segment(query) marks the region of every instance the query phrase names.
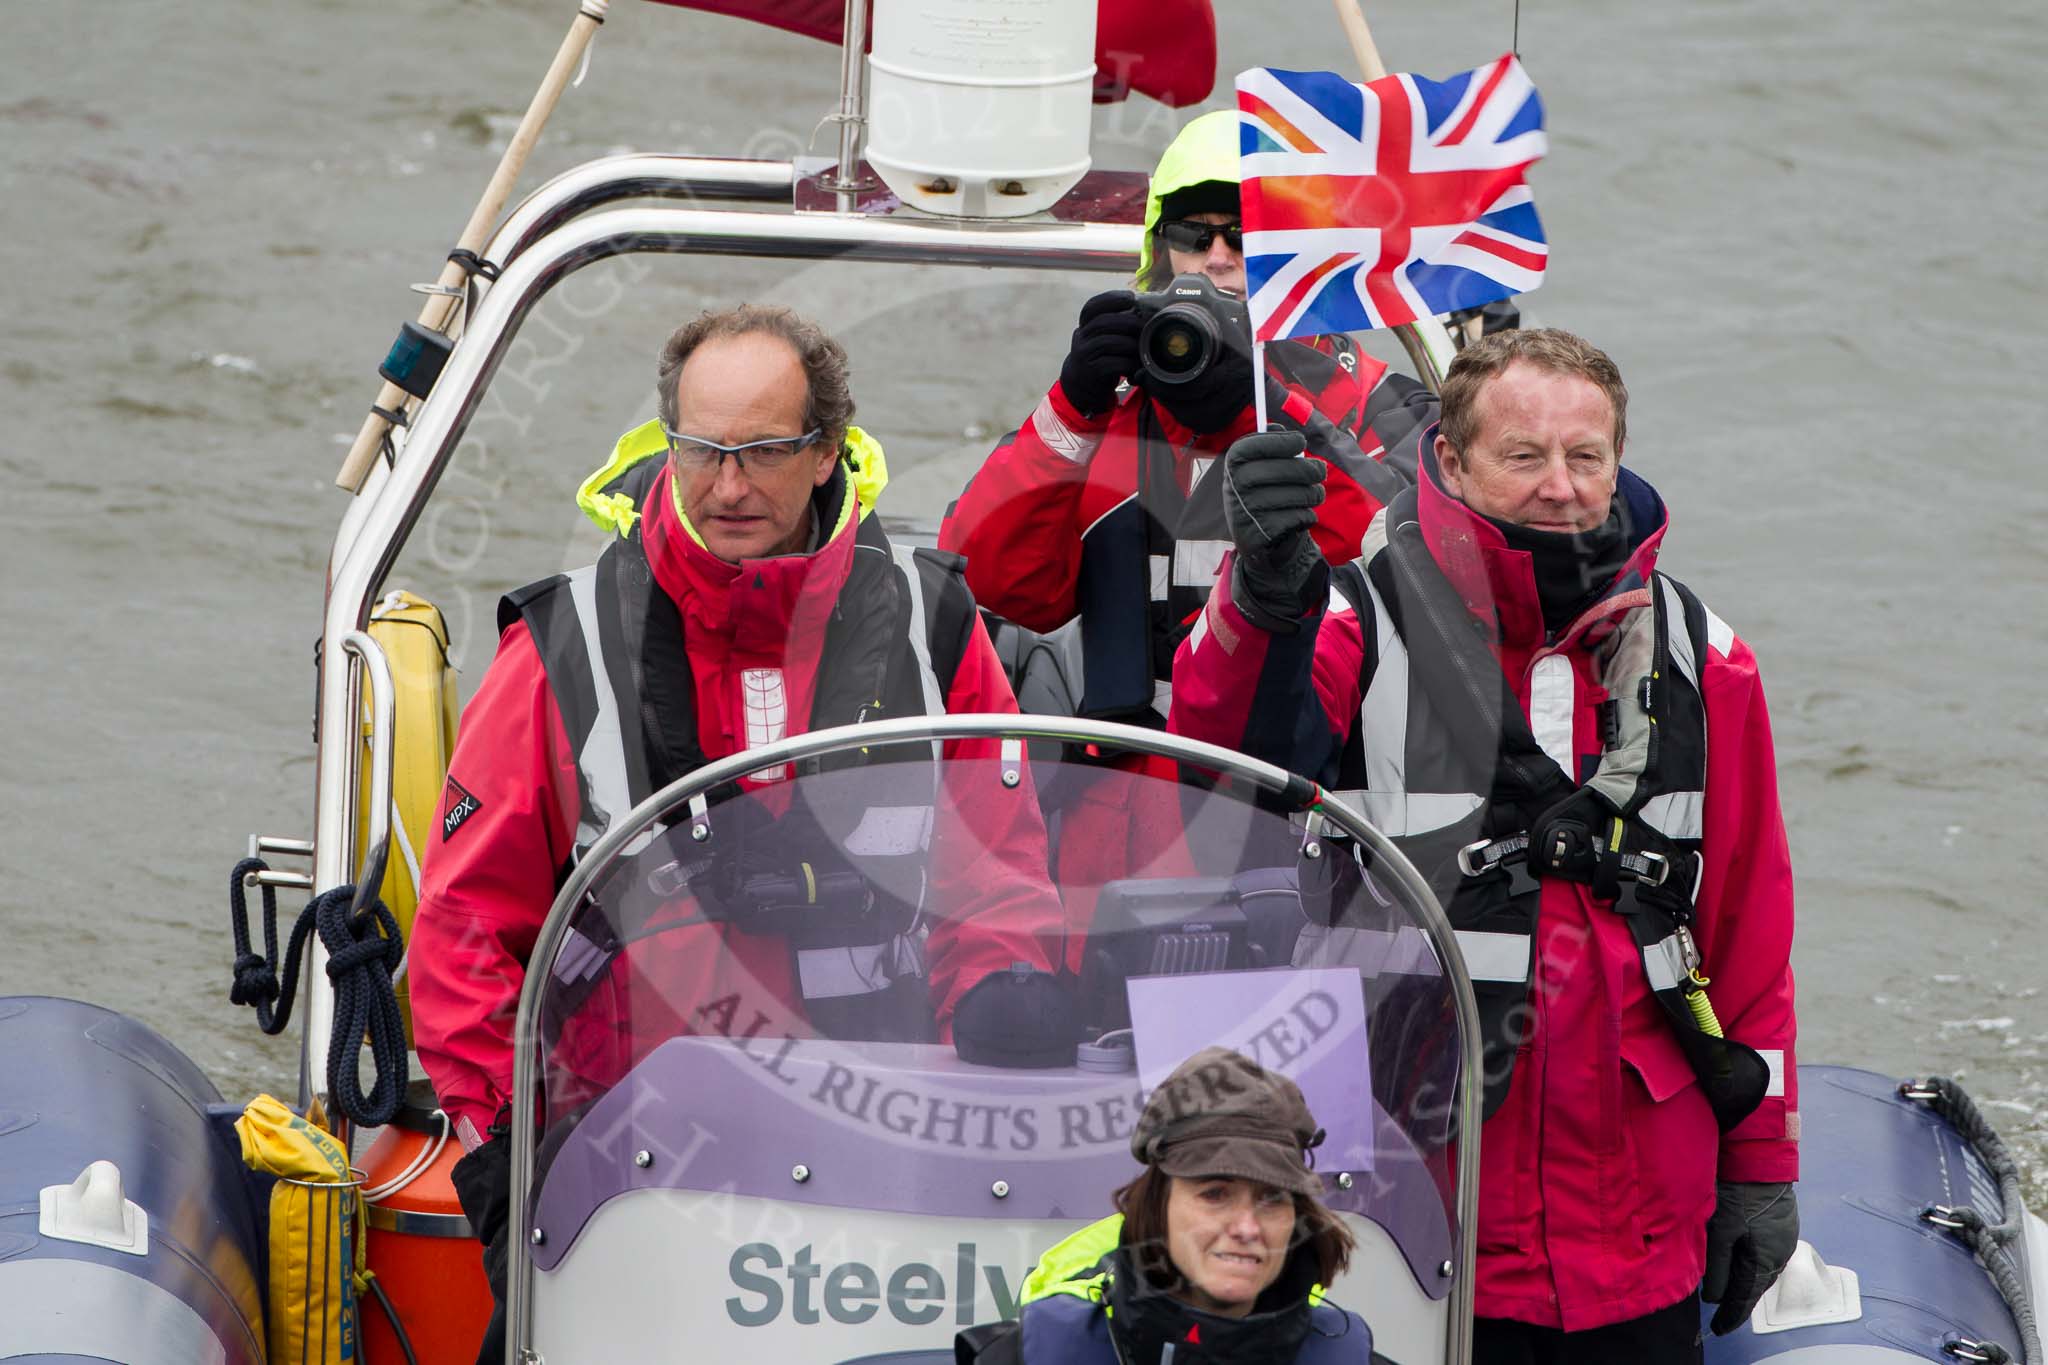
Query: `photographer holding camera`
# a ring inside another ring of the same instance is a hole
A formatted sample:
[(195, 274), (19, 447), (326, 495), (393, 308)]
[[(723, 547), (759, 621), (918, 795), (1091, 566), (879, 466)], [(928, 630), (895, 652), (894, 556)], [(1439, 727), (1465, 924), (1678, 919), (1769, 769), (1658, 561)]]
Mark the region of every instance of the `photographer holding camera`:
[[(1189, 122), (1168, 148), (1152, 176), (1137, 284), (1144, 293), (1109, 291), (1086, 301), (1058, 379), (1020, 430), (1003, 439), (951, 508), (940, 530), (940, 546), (967, 556), (967, 578), (981, 606), (1031, 631), (1049, 632), (1079, 617), (1082, 715), (1163, 724), (1174, 650), (1204, 605), (1227, 543), (1220, 492), (1222, 452), (1255, 425), (1239, 202), (1237, 114), (1219, 110)], [(1269, 423), (1307, 433), (1309, 454), (1332, 467), (1314, 538), (1332, 563), (1353, 559), (1374, 512), (1414, 475), (1413, 438), (1436, 419), (1435, 398), (1422, 386), (1334, 336), (1312, 345), (1277, 341), (1264, 350)]]
[[(1078, 620), (1078, 680), (1070, 630), (1042, 648), (1060, 675), (1047, 701), (1033, 684), (1042, 646), (1027, 637), (1007, 662), (1024, 709), (1053, 709), (1146, 725), (1163, 725), (1175, 650), (1201, 612), (1229, 543), (1222, 498), (1223, 452), (1255, 426), (1245, 268), (1240, 227), (1237, 114), (1219, 110), (1188, 123), (1165, 152), (1153, 174), (1136, 286), (1147, 293), (1109, 292), (1087, 301), (1059, 377), (1021, 429), (1001, 441), (949, 511), (940, 529), (939, 546), (966, 556), (966, 579), (981, 606), (1030, 632), (1053, 632)], [(1333, 564), (1354, 559), (1375, 512), (1414, 477), (1416, 440), (1437, 418), (1434, 395), (1338, 338), (1273, 343), (1264, 350), (1269, 423), (1305, 433), (1309, 455), (1331, 466), (1317, 486), (1325, 494), (1312, 535)], [(1043, 793), (1067, 918), (1067, 966), (1080, 969), (1094, 906), (1084, 890), (1187, 851), (1171, 782), (1142, 781), (1141, 764), (1123, 758), (1097, 780)], [(997, 632), (999, 653), (1012, 632)]]

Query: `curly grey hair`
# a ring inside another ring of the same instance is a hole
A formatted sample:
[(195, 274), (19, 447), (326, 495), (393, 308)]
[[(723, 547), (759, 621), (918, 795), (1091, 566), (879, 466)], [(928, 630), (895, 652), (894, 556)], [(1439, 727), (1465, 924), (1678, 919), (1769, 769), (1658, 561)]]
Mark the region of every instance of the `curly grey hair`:
[(843, 347), (815, 323), (782, 306), (743, 304), (722, 310), (708, 310), (676, 330), (662, 347), (657, 380), (658, 411), (663, 424), (672, 430), (678, 428), (677, 377), (690, 356), (707, 340), (759, 333), (780, 337), (798, 354), (808, 383), (803, 427), (822, 429), (821, 440), (835, 450), (840, 449), (856, 408), (851, 394), (848, 358)]

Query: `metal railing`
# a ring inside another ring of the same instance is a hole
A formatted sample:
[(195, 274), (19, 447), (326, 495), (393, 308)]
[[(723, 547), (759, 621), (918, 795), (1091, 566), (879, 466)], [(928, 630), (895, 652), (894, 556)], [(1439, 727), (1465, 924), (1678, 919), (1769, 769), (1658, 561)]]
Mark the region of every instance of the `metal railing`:
[[(1454, 1114), (1459, 1135), (1480, 1132), (1483, 1078), (1479, 1021), (1473, 988), (1451, 927), (1427, 882), (1387, 837), (1301, 777), (1232, 750), (1151, 729), (1077, 718), (963, 714), (895, 719), (814, 732), (731, 755), (679, 779), (616, 820), (572, 872), (556, 896), (528, 964), (553, 963), (586, 889), (651, 824), (703, 797), (720, 785), (761, 769), (849, 749), (900, 743), (970, 738), (1062, 741), (1106, 746), (1117, 751), (1162, 757), (1254, 783), (1297, 809), (1314, 802), (1322, 818), (1359, 842), (1377, 878), (1383, 878), (1415, 911), (1452, 992), (1462, 1041)], [(509, 1249), (507, 1323), (508, 1361), (523, 1362), (532, 1339), (533, 1259), (524, 1228), (535, 1139), (531, 1122), (511, 1124), (512, 1203), (515, 1221)], [(1468, 1360), (1474, 1285), (1479, 1143), (1464, 1139), (1457, 1144), (1456, 1231), (1445, 1361), (1452, 1365)], [(542, 998), (554, 977), (543, 969), (526, 971), (516, 1016), (512, 1113), (532, 1115), (539, 1099), (540, 1068), (536, 1044)]]

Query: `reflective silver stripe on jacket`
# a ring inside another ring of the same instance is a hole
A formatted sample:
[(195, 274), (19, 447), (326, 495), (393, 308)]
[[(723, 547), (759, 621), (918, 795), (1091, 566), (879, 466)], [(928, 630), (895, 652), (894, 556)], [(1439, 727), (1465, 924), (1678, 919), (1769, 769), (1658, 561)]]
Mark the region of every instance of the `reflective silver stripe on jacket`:
[(1410, 697), (1409, 655), (1374, 584), (1366, 577), (1366, 591), (1373, 608), (1377, 664), (1361, 704), (1360, 721), (1368, 786), (1367, 790), (1340, 792), (1336, 795), (1389, 837), (1415, 836), (1457, 824), (1485, 806), (1484, 794), (1416, 792), (1408, 790), (1406, 767)]
[(1689, 978), (1691, 969), (1687, 963), (1684, 940), (1678, 934), (1673, 934), (1642, 950), (1642, 957), (1651, 989), (1659, 991), (1673, 989)]
[(568, 584), (586, 653), (596, 704), (596, 716), (581, 748), (581, 763), (587, 793), (575, 835), (575, 855), (578, 859), (600, 839), (611, 821), (633, 808), (622, 736), (613, 687), (602, 654), (595, 590), (597, 569), (592, 565), (568, 573)]
[[(921, 577), (911, 548), (891, 545), (891, 551), (906, 583), (911, 608), (908, 635), (919, 669), (919, 677), (928, 716), (946, 715), (946, 699), (940, 692), (930, 653), (927, 611)], [(942, 743), (932, 740), (930, 747), (935, 762), (943, 759)]]
[(1697, 690), (1699, 683), (1699, 669), (1694, 655), (1691, 635), (1685, 624), (1686, 619), (1683, 602), (1674, 586), (1661, 577), (1656, 580), (1667, 622), (1667, 641), (1670, 655), (1676, 667)]
[(1527, 934), (1457, 930), (1456, 937), (1469, 974), (1474, 981), (1521, 983), (1528, 980), (1531, 954), (1532, 936)]
[(800, 994), (807, 1000), (833, 999), (872, 994), (885, 990), (897, 979), (925, 974), (921, 955), (912, 936), (900, 934), (878, 944), (800, 950), (795, 954)]
[(860, 822), (843, 840), (844, 851), (857, 857), (899, 855), (928, 850), (935, 818), (934, 808), (929, 805), (873, 806), (863, 812)]
[(1213, 588), (1224, 556), (1233, 548), (1228, 541), (1204, 539), (1176, 539), (1171, 554), (1153, 554), (1149, 556), (1148, 590), (1150, 601), (1166, 604), (1174, 587), (1207, 591)]
[[(1699, 841), (1703, 836), (1704, 793), (1698, 790), (1660, 794), (1646, 803), (1639, 814), (1644, 821), (1668, 837), (1678, 840)], [(1655, 579), (1665, 617), (1668, 646), (1673, 665), (1701, 697), (1704, 710), (1704, 690), (1682, 599), (1670, 581), (1660, 576)], [(1712, 736), (1702, 730), (1701, 772), (1706, 771)], [(1719, 620), (1709, 613), (1710, 622)]]

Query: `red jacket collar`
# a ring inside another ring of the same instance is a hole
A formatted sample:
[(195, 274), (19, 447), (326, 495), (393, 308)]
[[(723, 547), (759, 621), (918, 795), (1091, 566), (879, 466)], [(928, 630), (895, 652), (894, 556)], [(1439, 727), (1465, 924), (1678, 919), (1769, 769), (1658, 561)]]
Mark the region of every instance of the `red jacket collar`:
[[(1432, 557), (1477, 619), (1492, 627), (1495, 644), (1531, 649), (1545, 644), (1545, 630), (1529, 553), (1509, 548), (1498, 527), (1451, 494), (1441, 483), (1433, 446), (1438, 429), (1432, 425), (1419, 435), (1417, 519)], [(1649, 599), (1634, 592), (1648, 583), (1669, 520), (1661, 500), (1648, 483), (1623, 467), (1616, 490), (1624, 497), (1638, 538), (1624, 567), (1608, 585), (1608, 592), (1565, 631), (1557, 643), (1562, 645), (1597, 621)]]
[(799, 626), (823, 626), (850, 572), (858, 518), (842, 509), (853, 493), (839, 472), (811, 503), (831, 537), (815, 552), (725, 562), (706, 549), (687, 527), (676, 508), (671, 490), (672, 472), (666, 468), (656, 477), (643, 502), (639, 533), (656, 582), (678, 603), (688, 626), (738, 637), (761, 637), (760, 644), (788, 643), (810, 633)]

